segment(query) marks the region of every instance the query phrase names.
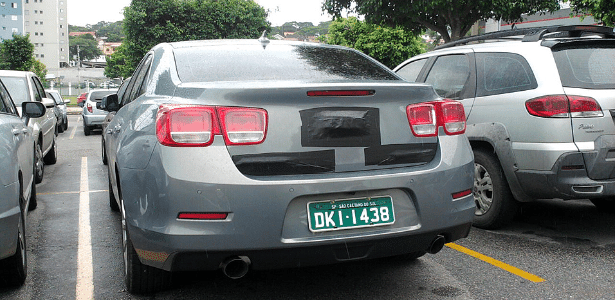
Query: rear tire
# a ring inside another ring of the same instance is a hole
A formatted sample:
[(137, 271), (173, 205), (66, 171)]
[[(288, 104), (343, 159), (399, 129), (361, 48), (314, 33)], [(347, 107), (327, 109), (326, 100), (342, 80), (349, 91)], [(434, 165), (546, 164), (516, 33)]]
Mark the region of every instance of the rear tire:
[(105, 144), (104, 139), (101, 138), (101, 148), (102, 156), (101, 156), (103, 164), (106, 165), (108, 164), (108, 162), (105, 148)]
[(37, 208), (37, 204), (36, 185), (34, 181), (32, 181), (31, 188), (30, 202), (29, 203), (28, 210), (31, 211)]
[(109, 195), (109, 205), (111, 210), (116, 212), (121, 210), (120, 209), (119, 206), (116, 200), (116, 198), (113, 192), (110, 176), (109, 179), (108, 185)]
[(20, 218), (18, 226), (18, 238), (16, 251), (14, 255), (5, 259), (0, 262), (0, 281), (10, 286), (15, 286), (15, 287), (23, 285), (27, 276), (27, 264), (26, 241), (24, 211), (22, 207), (20, 214)]
[(63, 120), (61, 125), (60, 123), (57, 127), (58, 134), (59, 133), (63, 133), (65, 129), (64, 126), (64, 122)]
[(498, 159), (493, 153), (480, 149), (474, 150), (475, 162), (475, 175), (473, 192), (476, 206), (474, 221), (473, 226), (485, 229), (497, 229), (511, 222), (516, 214), (519, 204), (514, 198), (509, 187)]
[(163, 270), (142, 264), (136, 252), (130, 239), (127, 227), (124, 208), (122, 202), (122, 208), (121, 212), (122, 218), (122, 235), (125, 283), (127, 289), (130, 293), (137, 294), (148, 294), (153, 293), (167, 289), (171, 286), (171, 273)]
[(63, 126), (65, 132), (68, 128), (68, 119), (67, 117), (64, 119)]
[(590, 199), (591, 202), (599, 209), (603, 211), (605, 211), (609, 213), (615, 213), (615, 198), (598, 198), (596, 199)]
[(37, 142), (35, 146), (35, 183), (41, 183), (43, 179), (44, 175), (44, 160), (43, 155), (42, 146), (40, 142)]
[(57, 143), (55, 135), (52, 142), (53, 143), (51, 148), (50, 150), (44, 158), (44, 163), (48, 165), (52, 165), (56, 163), (57, 161)]
[(87, 137), (88, 136), (91, 134), (91, 128), (88, 126), (84, 124), (84, 133)]

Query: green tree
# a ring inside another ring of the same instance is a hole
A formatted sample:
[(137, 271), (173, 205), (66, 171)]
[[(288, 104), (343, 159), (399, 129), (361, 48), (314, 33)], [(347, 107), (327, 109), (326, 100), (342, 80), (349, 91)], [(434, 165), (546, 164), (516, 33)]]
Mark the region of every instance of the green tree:
[(82, 35), (69, 37), (69, 49), (71, 57), (76, 56), (77, 54), (77, 49), (79, 49), (79, 57), (80, 61), (93, 59), (98, 57), (102, 55), (102, 51), (97, 48), (98, 44), (96, 40), (92, 35), (88, 34), (84, 34)]
[(157, 1), (143, 0), (132, 0), (130, 5), (124, 9), (124, 32), (126, 36), (124, 43), (126, 47), (125, 56), (125, 62), (129, 69), (134, 69), (146, 52), (157, 44), (164, 42), (172, 42), (186, 40), (215, 39), (258, 38), (264, 30), (270, 29), (266, 11), (253, 0), (161, 0)]
[(344, 19), (338, 19), (330, 24), (328, 35), (321, 37), (321, 41), (331, 44), (341, 45), (354, 48), (368, 55), (373, 57), (389, 67), (393, 68), (408, 58), (416, 55), (425, 52), (425, 46), (420, 37), (413, 33), (405, 30), (400, 27), (392, 27), (376, 25), (361, 21), (354, 17)]
[(325, 0), (322, 9), (339, 18), (344, 10), (354, 11), (364, 16), (366, 21), (376, 24), (387, 24), (391, 26), (399, 26), (417, 33), (429, 29), (438, 32), (446, 42), (463, 37), (477, 21), (493, 18), (508, 21), (521, 21), (521, 14), (535, 14), (541, 12), (558, 10), (560, 6), (558, 0), (520, 0), (516, 1), (502, 0), (485, 1), (481, 0), (461, 0), (455, 1), (445, 0)]
[(1, 56), (2, 68), (10, 70), (30, 71), (32, 68), (35, 61), (34, 54), (34, 46), (29, 39), (29, 34), (24, 36), (16, 34), (13, 34), (13, 39), (2, 41)]
[(46, 76), (48, 71), (46, 68), (45, 64), (38, 60), (35, 60), (30, 70), (31, 71), (35, 73), (41, 80), (43, 84), (46, 84), (47, 83)]
[(129, 68), (126, 62), (126, 47), (123, 43), (121, 46), (117, 47), (113, 55), (107, 57), (107, 63), (105, 67), (104, 75), (109, 78), (126, 78), (132, 75), (133, 70)]
[(570, 3), (576, 12), (587, 12), (591, 13), (596, 20), (601, 21), (604, 25), (609, 26), (615, 26), (615, 2), (612, 0), (571, 0)]

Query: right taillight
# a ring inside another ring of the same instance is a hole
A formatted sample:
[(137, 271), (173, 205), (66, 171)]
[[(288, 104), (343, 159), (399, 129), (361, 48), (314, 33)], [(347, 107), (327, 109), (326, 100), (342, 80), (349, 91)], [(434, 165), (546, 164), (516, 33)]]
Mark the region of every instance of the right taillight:
[(455, 135), (464, 133), (466, 128), (466, 120), (463, 106), (459, 101), (446, 100), (442, 101), (436, 101), (409, 105), (406, 109), (407, 117), (413, 134), (418, 137), (424, 137), (437, 136), (438, 127), (442, 126), (447, 135)]
[(590, 97), (559, 95), (550, 95), (528, 100), (525, 104), (528, 113), (534, 116), (549, 118), (563, 118), (574, 117), (578, 118), (601, 117), (603, 116), (602, 109), (595, 99)]
[(158, 141), (163, 145), (177, 147), (200, 147), (212, 145), (215, 135), (223, 135), (226, 145), (250, 145), (262, 143), (265, 139), (267, 128), (267, 113), (264, 109), (239, 107), (222, 107), (195, 105), (164, 104), (159, 107), (156, 122), (156, 132)]

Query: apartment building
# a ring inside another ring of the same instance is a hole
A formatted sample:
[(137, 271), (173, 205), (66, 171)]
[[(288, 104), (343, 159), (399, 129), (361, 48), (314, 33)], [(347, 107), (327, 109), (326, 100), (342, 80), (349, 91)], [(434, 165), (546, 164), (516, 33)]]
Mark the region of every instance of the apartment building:
[(59, 68), (68, 66), (69, 60), (69, 40), (67, 14), (67, 0), (23, 0), (23, 5), (24, 29), (25, 34), (30, 34), (30, 40), (35, 46), (34, 54), (36, 59), (39, 60), (45, 64), (49, 73), (56, 73)]
[(12, 1), (8, 1), (0, 0), (0, 38), (3, 40), (8, 39), (12, 39), (12, 36), (14, 33), (19, 34), (23, 34), (24, 25), (23, 10), (23, 0)]

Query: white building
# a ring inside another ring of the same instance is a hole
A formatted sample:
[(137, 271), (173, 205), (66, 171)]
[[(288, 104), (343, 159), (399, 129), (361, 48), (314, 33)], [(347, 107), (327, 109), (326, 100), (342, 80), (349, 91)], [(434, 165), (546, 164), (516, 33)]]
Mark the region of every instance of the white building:
[(19, 0), (23, 2), (24, 24), (24, 30), (25, 34), (30, 34), (30, 41), (35, 45), (35, 58), (45, 64), (49, 73), (56, 73), (60, 67), (67, 67), (69, 60), (69, 40), (67, 14), (67, 0)]

